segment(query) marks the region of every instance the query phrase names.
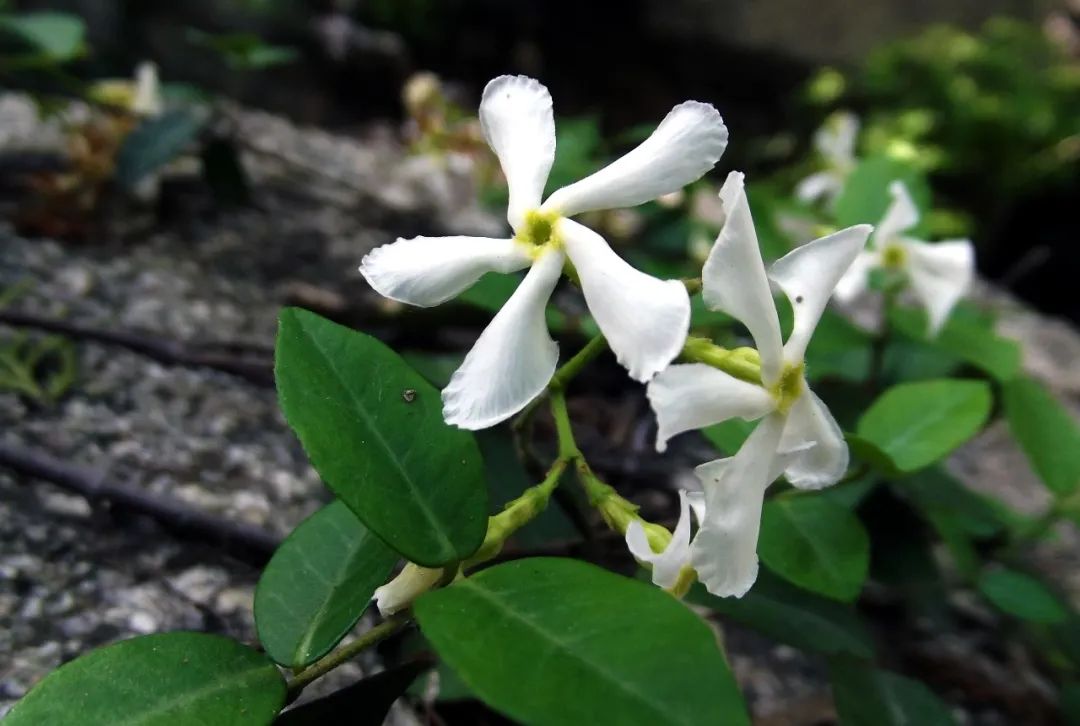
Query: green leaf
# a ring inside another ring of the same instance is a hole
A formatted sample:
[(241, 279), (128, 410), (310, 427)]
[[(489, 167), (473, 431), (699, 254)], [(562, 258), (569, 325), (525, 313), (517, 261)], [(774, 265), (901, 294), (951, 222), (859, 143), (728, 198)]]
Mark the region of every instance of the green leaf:
[(268, 724), (284, 704), (285, 684), (276, 666), (264, 655), (230, 639), (210, 634), (178, 632), (140, 637), (95, 650), (55, 670), (28, 693), (4, 719), (5, 726), (60, 726), (76, 722), (82, 726), (121, 726), (128, 723), (143, 726), (175, 726), (179, 724)]
[(736, 623), (753, 629), (777, 641), (804, 650), (828, 655), (847, 654), (868, 659), (874, 657), (873, 639), (851, 608), (792, 586), (763, 569), (751, 590), (743, 598), (720, 598), (710, 595), (699, 585), (695, 586), (688, 597), (690, 601), (707, 607)]
[(335, 501), (317, 512), (300, 524), (278, 549), (262, 573), (255, 595), (254, 614), (260, 640), (271, 657), (280, 664), (294, 668), (304, 667), (327, 653), (350, 631), (367, 607), (375, 589), (387, 580), (399, 556), (366, 528), (342, 501)]
[(928, 337), (927, 316), (921, 308), (895, 307), (890, 314), (890, 323), (905, 336), (929, 345), (988, 373), (1000, 382), (1009, 381), (1020, 371), (1021, 355), (1020, 345), (1015, 341), (998, 336), (993, 329), (993, 321), (969, 307), (959, 305), (953, 312), (943, 329), (934, 338)]
[(975, 540), (993, 537), (1003, 530), (1003, 523), (989, 502), (970, 490), (938, 466), (919, 472), (895, 487), (896, 493), (909, 500), (933, 526), (950, 551), (960, 572), (973, 580), (977, 576), (983, 562), (975, 545)]
[(348, 714), (347, 723), (351, 726), (382, 726), (392, 705), (410, 686), (416, 678), (431, 667), (429, 662), (416, 661), (370, 676), (327, 696), (290, 709), (282, 714), (273, 722), (273, 726), (321, 726), (343, 722), (344, 714)]
[(734, 418), (723, 422), (709, 426), (700, 430), (706, 439), (716, 447), (718, 451), (732, 457), (738, 451), (757, 425), (757, 421), (749, 421), (739, 418)]
[(857, 435), (873, 444), (890, 457), (900, 472), (912, 472), (940, 460), (980, 431), (990, 414), (992, 399), (989, 387), (985, 382), (950, 379), (899, 384), (889, 389), (872, 404), (859, 421)]
[(0, 17), (0, 29), (15, 35), (35, 50), (46, 55), (52, 62), (61, 63), (74, 59), (85, 50), (85, 24), (81, 18), (72, 14), (56, 12), (36, 12)]
[(985, 571), (978, 581), (978, 588), (983, 595), (1000, 610), (1022, 620), (1043, 624), (1063, 624), (1069, 617), (1069, 612), (1061, 600), (1042, 583), (1029, 575), (1005, 568), (996, 568)]
[(682, 604), (659, 589), (572, 559), (533, 558), (499, 565), (419, 598), (414, 608), (423, 632), (439, 653), (482, 700), (516, 720), (536, 724), (619, 724), (623, 726), (666, 724), (749, 724), (748, 717), (736, 684), (709, 627)]
[(865, 382), (869, 374), (871, 362), (871, 346), (869, 336), (836, 313), (826, 310), (822, 317), (806, 352), (807, 375), (813, 380), (829, 377), (857, 383)]
[(126, 137), (118, 153), (115, 173), (118, 182), (127, 189), (133, 189), (143, 178), (167, 164), (184, 152), (195, 140), (205, 125), (206, 119), (203, 115), (184, 110), (174, 110), (155, 118), (146, 119)]
[(473, 434), (444, 424), (440, 393), (390, 349), (374, 338), (335, 324), (307, 311), (291, 308), (282, 311), (276, 351), (275, 372), (282, 410), (326, 484), (376, 535), (408, 559), (430, 568), (465, 559), (477, 549), (487, 529), (487, 497), (482, 460)]
[(869, 568), (869, 538), (857, 516), (844, 506), (819, 496), (797, 494), (769, 500), (764, 506), (758, 550), (762, 562), (781, 577), (809, 591), (843, 601), (853, 600), (859, 593)]
[(901, 473), (889, 454), (884, 451), (876, 444), (856, 434), (846, 433), (845, 438), (852, 456), (871, 467), (875, 471), (888, 476), (893, 476)]
[(1022, 448), (1032, 467), (1050, 491), (1059, 497), (1072, 494), (1080, 488), (1080, 430), (1073, 416), (1040, 384), (1030, 378), (1018, 378), (1002, 388), (1005, 413), (1013, 435)]
[[(836, 204), (835, 214), (837, 227), (842, 228), (861, 223), (878, 224), (892, 201), (888, 188), (893, 181), (901, 181), (906, 185), (917, 207), (924, 212), (929, 208), (930, 194), (929, 188), (922, 174), (912, 166), (901, 161), (887, 156), (878, 156), (862, 159), (848, 178)], [(921, 222), (908, 233), (918, 233), (924, 230)]]
[(841, 726), (955, 726), (956, 722), (946, 705), (922, 683), (893, 673), (873, 668), (870, 664), (852, 659), (832, 659), (830, 663), (830, 674), (835, 702)]

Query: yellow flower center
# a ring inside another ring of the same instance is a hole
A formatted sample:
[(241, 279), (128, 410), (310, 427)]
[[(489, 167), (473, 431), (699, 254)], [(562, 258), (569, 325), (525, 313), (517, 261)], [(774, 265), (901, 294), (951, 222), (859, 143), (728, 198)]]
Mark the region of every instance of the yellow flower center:
[(882, 252), (882, 263), (884, 268), (890, 270), (902, 270), (906, 263), (907, 254), (904, 248), (894, 243), (886, 245)]
[(777, 402), (777, 410), (782, 413), (787, 413), (796, 400), (802, 395), (806, 388), (804, 379), (805, 363), (800, 363), (796, 365), (786, 363), (778, 381), (769, 391)]
[(532, 210), (526, 213), (524, 223), (514, 239), (538, 249), (549, 246), (559, 247), (562, 243), (557, 231), (557, 223), (561, 217), (557, 212), (545, 212), (538, 210)]

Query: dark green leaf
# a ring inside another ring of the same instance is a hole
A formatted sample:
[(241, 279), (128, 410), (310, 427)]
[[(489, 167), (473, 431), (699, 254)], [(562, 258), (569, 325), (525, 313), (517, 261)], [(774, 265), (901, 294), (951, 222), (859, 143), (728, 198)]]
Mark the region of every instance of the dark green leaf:
[(992, 506), (983, 498), (968, 489), (942, 469), (934, 467), (922, 471), (907, 479), (896, 487), (897, 494), (910, 501), (934, 527), (952, 554), (958, 569), (970, 578), (975, 578), (982, 563), (974, 540), (992, 537), (1003, 531), (1003, 524)]
[(993, 322), (972, 309), (961, 306), (954, 310), (943, 329), (933, 338), (928, 337), (927, 316), (921, 308), (895, 307), (890, 314), (890, 322), (898, 330), (908, 337), (939, 349), (948, 354), (988, 373), (999, 381), (1008, 381), (1015, 377), (1020, 368), (1021, 352), (1019, 344), (1015, 341), (1000, 337), (993, 331)]
[(417, 661), (370, 676), (332, 694), (287, 710), (274, 721), (274, 726), (323, 726), (340, 723), (346, 720), (349, 726), (381, 726), (395, 700), (403, 695), (416, 678), (431, 667), (429, 663)]
[(739, 418), (735, 418), (707, 427), (701, 430), (706, 439), (716, 447), (722, 453), (732, 457), (738, 451), (757, 425), (757, 421), (749, 421)]
[(852, 659), (835, 659), (830, 662), (830, 674), (836, 706), (841, 726), (954, 726), (956, 722), (946, 705), (922, 683), (893, 673), (873, 668), (870, 664)]
[(77, 723), (81, 726), (175, 726), (182, 724), (268, 724), (284, 704), (285, 684), (276, 666), (264, 655), (228, 638), (208, 634), (177, 632), (136, 638), (95, 650), (55, 670), (25, 696), (4, 719), (5, 726), (60, 726)]
[(432, 568), (465, 558), (478, 548), (487, 528), (487, 498), (481, 455), (471, 433), (444, 424), (440, 393), (385, 345), (367, 335), (344, 328), (307, 311), (291, 308), (282, 311), (276, 352), (275, 371), (281, 407), (323, 480), (377, 536), (410, 560)]
[[(901, 181), (906, 185), (918, 208), (925, 212), (929, 207), (930, 192), (925, 179), (919, 171), (905, 162), (886, 156), (876, 156), (862, 160), (847, 179), (843, 190), (837, 201), (835, 213), (837, 226), (842, 228), (861, 223), (878, 224), (893, 200), (888, 191), (892, 181)], [(921, 223), (908, 233), (922, 232), (923, 227)]]
[(35, 12), (12, 15), (0, 16), (0, 29), (17, 36), (30, 47), (48, 57), (52, 62), (61, 63), (74, 59), (85, 50), (85, 24), (81, 18), (74, 14), (55, 12)]
[(896, 475), (901, 473), (889, 454), (884, 451), (875, 443), (855, 434), (847, 433), (845, 436), (851, 455), (864, 464), (868, 465), (875, 471), (888, 476)]
[(823, 315), (806, 352), (807, 375), (813, 380), (830, 377), (857, 383), (865, 381), (869, 375), (871, 359), (870, 337), (839, 315), (827, 310)]
[(540, 724), (619, 724), (623, 726), (666, 724), (749, 724), (744, 704), (714, 636), (708, 626), (683, 605), (659, 589), (574, 560), (537, 558), (499, 565), (419, 598), (414, 608), (422, 629), (439, 653), (478, 696), (493, 707), (522, 722)]
[(206, 123), (205, 117), (186, 110), (173, 110), (156, 118), (146, 119), (126, 137), (118, 153), (115, 173), (118, 182), (127, 189), (133, 189), (143, 178), (167, 164), (184, 152), (195, 140)]
[(343, 502), (335, 501), (302, 522), (278, 549), (260, 577), (254, 600), (254, 613), (260, 639), (267, 651), (277, 662), (295, 669), (310, 664), (333, 648), (351, 629), (367, 607), (375, 589), (387, 580), (399, 556), (363, 525)]
[(872, 404), (859, 421), (856, 431), (860, 437), (874, 444), (890, 457), (900, 471), (911, 472), (938, 461), (979, 432), (990, 415), (992, 399), (989, 386), (981, 381), (946, 379), (933, 381), (900, 384), (889, 389)]
[(1059, 497), (1073, 494), (1080, 486), (1080, 430), (1072, 414), (1038, 383), (1030, 378), (1019, 378), (1002, 387), (1005, 412), (1011, 431), (1023, 450), (1033, 468), (1050, 491)]
[(718, 598), (708, 594), (701, 585), (695, 586), (688, 598), (721, 614), (727, 619), (755, 630), (775, 640), (801, 649), (826, 655), (845, 654), (872, 659), (874, 651), (872, 638), (851, 608), (792, 586), (763, 569), (749, 593), (741, 598)]
[(1026, 574), (1005, 568), (996, 568), (985, 571), (978, 581), (978, 588), (987, 599), (1002, 611), (1020, 619), (1041, 624), (1060, 624), (1068, 619), (1069, 613), (1062, 601), (1044, 585), (1036, 579)]
[(859, 519), (846, 507), (814, 494), (796, 494), (767, 501), (763, 511), (758, 551), (762, 562), (781, 577), (803, 588), (825, 596), (845, 601), (852, 600), (859, 594), (869, 566), (869, 538)]

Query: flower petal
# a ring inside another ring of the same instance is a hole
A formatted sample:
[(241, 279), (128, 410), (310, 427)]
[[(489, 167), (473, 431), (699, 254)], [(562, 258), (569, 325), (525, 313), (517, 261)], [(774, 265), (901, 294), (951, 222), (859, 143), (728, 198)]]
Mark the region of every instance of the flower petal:
[(682, 570), (689, 562), (689, 552), (691, 528), (690, 515), (690, 504), (685, 491), (680, 491), (680, 516), (670, 542), (666, 549), (661, 553), (654, 552), (649, 544), (647, 536), (640, 521), (635, 520), (630, 523), (626, 532), (626, 542), (631, 553), (639, 562), (652, 564), (652, 582), (665, 589), (671, 589), (677, 582)]
[(490, 81), (484, 89), (479, 110), (480, 122), (486, 141), (498, 157), (509, 188), (508, 221), (517, 232), (527, 211), (539, 207), (547, 179), (554, 159), (556, 140), (551, 96), (547, 88), (535, 80), (524, 76), (503, 75)]
[(836, 299), (842, 303), (848, 303), (856, 299), (868, 289), (870, 271), (881, 266), (881, 252), (871, 249), (865, 249), (857, 255), (854, 261), (838, 282), (833, 292)]
[(716, 109), (711, 105), (689, 100), (673, 108), (653, 133), (638, 146), (606, 167), (571, 185), (554, 192), (544, 204), (544, 208), (568, 216), (591, 210), (632, 207), (678, 190), (701, 177), (715, 165), (725, 150), (728, 138), (728, 130)]
[(527, 248), (514, 240), (471, 237), (417, 237), (410, 239), (399, 239), (393, 243), (381, 246), (368, 253), (362, 260), (360, 272), (373, 289), (385, 297), (401, 302), (422, 307), (431, 307), (442, 303), (456, 296), (477, 282), (488, 271), (510, 273), (527, 267), (531, 261)]
[(409, 607), (415, 599), (435, 586), (444, 574), (442, 568), (427, 568), (409, 562), (395, 578), (375, 590), (372, 598), (375, 602), (380, 612), (384, 617), (396, 613)]
[(136, 115), (149, 117), (162, 115), (164, 107), (164, 101), (162, 97), (157, 65), (150, 61), (141, 61), (136, 68), (135, 77), (135, 88), (131, 108)]
[(695, 472), (705, 487), (706, 516), (691, 545), (691, 563), (705, 587), (712, 594), (723, 597), (745, 595), (756, 579), (758, 568), (757, 544), (764, 494), (771, 481), (768, 477), (781, 435), (784, 419), (777, 413), (763, 419), (735, 456), (699, 466)]
[(703, 268), (703, 299), (709, 308), (726, 312), (739, 320), (749, 329), (761, 356), (763, 381), (768, 385), (775, 383), (779, 376), (782, 363), (782, 343), (779, 323), (744, 188), (744, 174), (731, 171), (719, 193), (726, 220)]
[(443, 391), (443, 412), (446, 422), (461, 428), (475, 430), (490, 427), (513, 415), (539, 394), (549, 382), (557, 364), (558, 346), (551, 338), (546, 326), (545, 313), (546, 304), (561, 274), (564, 258), (562, 252), (550, 251), (537, 260), (519, 287), (483, 332)]
[(869, 225), (857, 225), (802, 245), (775, 262), (769, 270), (769, 276), (787, 296), (793, 306), (794, 322), (792, 332), (784, 348), (784, 357), (788, 362), (802, 361), (808, 344), (832, 293), (846, 272), (861, 252), (872, 229)]
[(851, 112), (837, 112), (829, 117), (825, 124), (816, 131), (814, 138), (814, 145), (825, 160), (835, 167), (841, 167), (849, 166), (854, 160), (854, 151), (860, 124), (859, 118)]
[(845, 475), (849, 462), (849, 450), (840, 428), (828, 408), (811, 390), (807, 389), (793, 404), (788, 414), (779, 449), (791, 458), (784, 466), (784, 475), (793, 486), (803, 489), (818, 489), (834, 484)]
[(919, 211), (912, 198), (905, 184), (899, 181), (895, 181), (890, 184), (889, 192), (892, 197), (892, 201), (879, 224), (875, 228), (870, 247), (881, 249), (904, 231), (909, 229), (918, 223), (920, 216)]
[(711, 366), (697, 363), (672, 365), (660, 372), (647, 386), (647, 396), (658, 420), (657, 451), (664, 451), (668, 440), (679, 433), (704, 427), (736, 417), (752, 420), (762, 417), (775, 408), (774, 399), (764, 388), (738, 379)]
[(975, 260), (974, 248), (969, 240), (957, 240), (929, 243), (905, 239), (902, 243), (909, 259), (907, 271), (912, 289), (928, 312), (930, 336), (936, 335), (944, 325), (953, 307), (967, 292), (974, 276)]
[(834, 172), (829, 170), (814, 173), (804, 178), (797, 184), (794, 192), (797, 199), (805, 203), (811, 203), (823, 197), (832, 198), (838, 195), (842, 188), (842, 179)]
[(669, 364), (679, 353), (685, 343), (689, 327), (690, 311), (689, 296), (682, 282), (675, 280), (664, 281), (639, 271), (620, 258), (601, 236), (584, 226), (568, 219), (559, 221), (559, 233), (565, 244), (566, 251), (577, 271), (588, 307), (618, 360), (635, 380), (646, 382)]

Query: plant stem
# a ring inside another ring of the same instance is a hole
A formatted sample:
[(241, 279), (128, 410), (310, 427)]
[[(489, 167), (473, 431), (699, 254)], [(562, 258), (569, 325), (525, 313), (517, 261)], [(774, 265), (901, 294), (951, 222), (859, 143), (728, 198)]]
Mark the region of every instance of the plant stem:
[(363, 651), (388, 638), (402, 629), (412, 621), (408, 616), (395, 616), (375, 626), (354, 641), (332, 652), (296, 674), (286, 685), (290, 700), (294, 699), (307, 685), (350, 660)]
[(564, 390), (571, 380), (590, 362), (606, 349), (608, 345), (606, 339), (601, 333), (594, 337), (576, 354), (555, 372), (548, 386), (549, 391)]
[(470, 569), (495, 557), (502, 549), (507, 539), (519, 529), (536, 517), (545, 509), (552, 494), (556, 489), (569, 462), (566, 458), (559, 457), (552, 465), (543, 481), (525, 490), (518, 498), (507, 504), (503, 511), (489, 518), (487, 531), (484, 541), (475, 553), (462, 565), (462, 569)]
[(551, 409), (555, 424), (558, 443), (558, 454), (560, 459), (571, 461), (578, 459), (581, 453), (574, 437), (567, 407), (565, 396), (561, 389), (550, 391), (550, 399)]

